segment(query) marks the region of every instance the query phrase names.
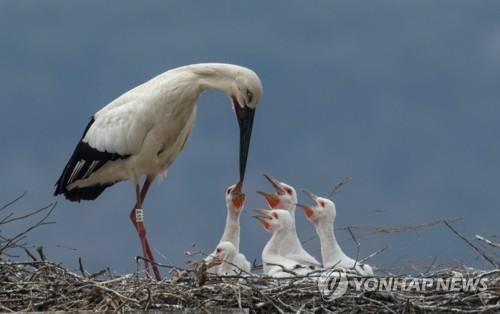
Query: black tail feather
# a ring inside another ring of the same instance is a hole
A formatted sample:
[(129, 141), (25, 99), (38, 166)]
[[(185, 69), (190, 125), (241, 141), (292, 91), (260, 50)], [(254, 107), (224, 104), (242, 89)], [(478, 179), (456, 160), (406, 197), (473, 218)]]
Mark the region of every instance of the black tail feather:
[(82, 200), (93, 200), (97, 198), (105, 189), (113, 185), (115, 183), (111, 183), (107, 184), (101, 185), (96, 185), (88, 187), (82, 188), (74, 188), (71, 190), (64, 190), (62, 193), (64, 194), (65, 198), (71, 201), (75, 201), (79, 202)]
[(76, 147), (73, 153), (56, 183), (56, 188), (54, 195), (63, 194), (69, 201), (91, 200), (95, 199), (108, 187), (116, 183), (117, 182), (109, 182), (81, 188), (76, 187), (68, 191), (68, 185), (78, 180), (87, 178), (103, 166), (109, 161), (126, 158), (129, 156), (123, 156), (115, 153), (103, 152), (93, 148), (88, 144), (83, 142), (83, 138), (94, 121), (93, 117), (85, 129), (85, 130), (80, 141)]

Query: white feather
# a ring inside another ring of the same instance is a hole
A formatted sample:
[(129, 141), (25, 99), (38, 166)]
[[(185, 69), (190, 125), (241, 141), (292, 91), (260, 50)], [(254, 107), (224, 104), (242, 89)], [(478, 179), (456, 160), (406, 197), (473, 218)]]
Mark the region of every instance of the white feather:
[(125, 93), (97, 112), (94, 116), (94, 121), (82, 141), (101, 152), (115, 153), (129, 158), (109, 161), (90, 176), (74, 182), (67, 188), (83, 187), (130, 179), (137, 181), (143, 175), (156, 177), (164, 173), (183, 148), (193, 128), (196, 115), (196, 103), (200, 93), (208, 89), (215, 89), (230, 94), (246, 93), (246, 88), (240, 90), (235, 82), (244, 79), (246, 84), (254, 90), (254, 102), (247, 106), (256, 107), (262, 93), (260, 80), (253, 71), (239, 66), (224, 64), (196, 64), (167, 71)]

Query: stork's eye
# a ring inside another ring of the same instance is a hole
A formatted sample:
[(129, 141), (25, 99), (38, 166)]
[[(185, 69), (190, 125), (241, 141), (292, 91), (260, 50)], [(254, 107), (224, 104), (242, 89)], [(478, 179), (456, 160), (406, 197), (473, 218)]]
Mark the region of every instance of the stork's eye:
[(320, 201), (320, 205), (321, 207), (325, 207), (325, 203), (322, 201)]
[(251, 91), (247, 89), (247, 97), (248, 103), (251, 103), (253, 99), (253, 95)]
[(232, 189), (228, 189), (227, 192), (228, 195), (231, 193)]
[(277, 213), (272, 213), (272, 216), (276, 219), (278, 219), (278, 217)]
[(220, 253), (221, 251), (220, 247), (219, 249), (218, 247), (216, 250), (216, 253)]
[(292, 194), (292, 190), (290, 188), (286, 188), (286, 192), (291, 195)]

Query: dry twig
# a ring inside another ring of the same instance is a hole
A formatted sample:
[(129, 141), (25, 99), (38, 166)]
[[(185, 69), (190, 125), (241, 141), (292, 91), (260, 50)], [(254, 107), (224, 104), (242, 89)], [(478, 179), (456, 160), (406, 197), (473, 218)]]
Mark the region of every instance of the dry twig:
[(471, 247), (479, 254), (489, 263), (495, 268), (498, 268), (498, 265), (492, 260), (483, 252), (477, 247), (473, 244), (465, 237), (462, 235), (457, 231), (445, 220), (444, 223), (449, 229), (465, 242)]
[[(249, 309), (251, 313), (320, 312), (415, 312), (429, 311), (464, 312), (500, 311), (500, 270), (482, 271), (461, 267), (441, 269), (429, 274), (424, 278), (459, 278), (486, 279), (487, 288), (481, 291), (436, 291), (434, 286), (425, 291), (367, 291), (363, 289), (356, 291), (354, 281), (345, 294), (334, 301), (325, 300), (318, 289), (317, 280), (320, 273), (316, 272), (311, 275), (276, 279), (260, 276), (237, 276), (219, 277), (208, 274), (206, 283), (199, 287), (192, 271), (176, 278), (175, 282), (171, 280), (156, 282), (146, 279), (138, 279), (136, 275), (132, 274), (110, 278), (97, 279), (78, 275), (56, 264), (46, 261), (35, 262), (0, 262), (0, 310), (5, 312), (16, 311), (94, 311), (98, 312), (119, 311), (169, 310), (202, 312), (211, 311), (226, 311), (230, 309)], [(350, 282), (356, 277), (347, 276)]]
[[(23, 230), (13, 235), (0, 235), (0, 260), (4, 257), (9, 257), (13, 256), (8, 251), (17, 248), (24, 250), (30, 257), (34, 258), (28, 250), (26, 243), (21, 242), (26, 238), (27, 234), (33, 230), (47, 224), (54, 224), (51, 222), (47, 221), (57, 203), (53, 203), (44, 207), (30, 211), (24, 214), (16, 216), (13, 211), (0, 218), (0, 230), (4, 228), (7, 224), (18, 223), (21, 221), (31, 221), (28, 219), (42, 215), (41, 217), (33, 223), (33, 222)], [(0, 212), (8, 208), (23, 198), (26, 194), (25, 191), (24, 193), (1, 207)]]
[(334, 187), (330, 193), (329, 193), (327, 197), (329, 198), (330, 197), (336, 193), (345, 185), (350, 182), (352, 178), (350, 177), (342, 177), (341, 179), (337, 181)]
[(491, 246), (496, 248), (500, 248), (500, 244), (498, 243), (492, 242), (492, 241), (485, 238), (479, 235), (475, 235), (476, 239), (477, 239), (486, 243)]

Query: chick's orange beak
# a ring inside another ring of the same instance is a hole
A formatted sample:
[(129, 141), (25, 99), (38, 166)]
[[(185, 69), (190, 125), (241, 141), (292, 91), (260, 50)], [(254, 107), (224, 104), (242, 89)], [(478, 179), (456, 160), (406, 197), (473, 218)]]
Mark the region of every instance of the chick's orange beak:
[(264, 173), (263, 175), (271, 184), (276, 190), (278, 192), (284, 192), (284, 190), (281, 185), (280, 181), (270, 175)]
[(207, 269), (209, 269), (215, 266), (218, 266), (222, 264), (222, 260), (216, 256), (217, 257), (213, 257), (207, 264)]
[(298, 204), (296, 205), (302, 208), (303, 208), (305, 214), (308, 219), (313, 219), (314, 215), (314, 211), (308, 206), (300, 204)]
[(278, 208), (280, 201), (279, 197), (276, 195), (261, 191), (256, 192), (264, 196), (269, 206), (273, 209)]
[(231, 195), (232, 202), (235, 207), (239, 209), (241, 209), (245, 200), (245, 195), (242, 191), (242, 183), (240, 180), (236, 185), (234, 189), (232, 190)]
[(256, 216), (254, 217), (261, 223), (265, 230), (270, 230), (271, 228), (271, 226), (264, 217), (260, 217)]
[(268, 220), (272, 218), (271, 217), (269, 211), (265, 209), (255, 209), (255, 213), (256, 212), (259, 214), (252, 216), (256, 219), (262, 224), (265, 230), (270, 231), (271, 229), (271, 225)]
[(245, 200), (245, 195), (242, 193), (238, 195), (232, 197), (232, 202), (235, 207), (239, 209), (241, 209)]

